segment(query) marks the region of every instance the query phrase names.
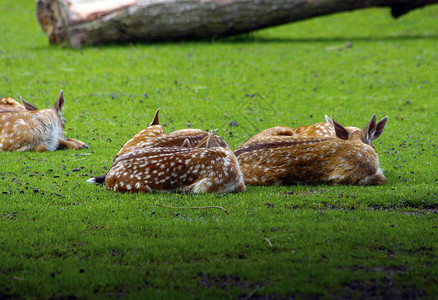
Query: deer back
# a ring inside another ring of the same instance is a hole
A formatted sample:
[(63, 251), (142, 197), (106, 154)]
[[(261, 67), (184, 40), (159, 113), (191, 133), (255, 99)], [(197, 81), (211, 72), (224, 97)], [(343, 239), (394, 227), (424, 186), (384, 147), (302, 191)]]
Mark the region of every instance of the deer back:
[(321, 122), (308, 126), (301, 126), (293, 129), (289, 127), (283, 126), (278, 126), (267, 129), (254, 136), (249, 139), (244, 143), (240, 145), (238, 149), (245, 146), (258, 142), (266, 137), (273, 137), (278, 136), (280, 140), (283, 136), (296, 136), (294, 137), (303, 136), (330, 137), (336, 136), (334, 126), (327, 122)]
[(361, 141), (374, 147), (372, 141), (378, 138), (382, 134), (388, 120), (387, 116), (378, 122), (376, 122), (376, 117), (374, 113), (372, 118), (365, 126), (363, 130), (357, 127), (350, 126), (344, 127), (333, 119), (325, 115), (326, 122), (321, 122), (308, 126), (301, 126), (293, 129), (285, 126), (279, 126), (267, 129), (252, 137), (238, 148), (251, 144), (267, 136), (285, 136), (308, 137), (337, 137), (344, 140)]
[(143, 148), (128, 152), (116, 157), (110, 170), (106, 176), (105, 183), (108, 188), (122, 192), (146, 192), (158, 191), (167, 192), (178, 191), (198, 193), (205, 192), (214, 192), (218, 193), (231, 192), (242, 192), (246, 190), (242, 176), (235, 154), (229, 149), (221, 147), (205, 148), (159, 147), (155, 148)]
[(197, 129), (186, 129), (178, 130), (164, 135), (163, 127), (159, 125), (158, 118), (159, 109), (157, 111), (151, 125), (139, 132), (123, 146), (117, 155), (118, 156), (131, 151), (145, 148), (164, 147), (181, 147), (187, 139), (191, 146), (197, 146), (202, 141), (209, 137), (208, 147), (222, 147), (229, 148), (226, 142), (220, 137), (213, 133), (211, 133)]
[(26, 109), (24, 106), (14, 99), (10, 97), (6, 97), (1, 99), (0, 100), (0, 113), (15, 111), (26, 111)]
[(270, 128), (264, 130), (250, 138), (238, 147), (237, 149), (256, 143), (260, 142), (262, 140), (267, 137), (280, 136), (295, 136), (295, 133), (293, 129), (289, 127), (285, 126), (278, 126)]

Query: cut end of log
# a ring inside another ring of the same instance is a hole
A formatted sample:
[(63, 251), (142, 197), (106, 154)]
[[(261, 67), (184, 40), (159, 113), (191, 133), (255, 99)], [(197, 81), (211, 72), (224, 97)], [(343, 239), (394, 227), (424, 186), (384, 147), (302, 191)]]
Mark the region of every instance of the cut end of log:
[(43, 0), (38, 0), (36, 12), (37, 18), (42, 28), (48, 37), (51, 44), (63, 44), (67, 43), (67, 36), (66, 25), (62, 16), (59, 5), (57, 1)]

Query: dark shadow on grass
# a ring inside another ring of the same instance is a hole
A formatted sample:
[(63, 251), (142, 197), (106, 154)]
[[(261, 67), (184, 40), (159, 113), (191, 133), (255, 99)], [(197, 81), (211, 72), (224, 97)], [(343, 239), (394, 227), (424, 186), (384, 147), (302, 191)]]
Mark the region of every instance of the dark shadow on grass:
[(438, 34), (422, 35), (400, 35), (388, 36), (366, 37), (341, 37), (343, 36), (335, 37), (317, 37), (295, 38), (267, 37), (260, 36), (256, 36), (250, 34), (246, 35), (232, 36), (219, 38), (213, 41), (217, 43), (325, 43), (342, 42), (349, 41), (354, 42), (397, 41), (404, 41), (427, 40), (438, 40)]
[[(403, 35), (367, 37), (362, 37), (348, 36), (344, 37), (340, 36), (336, 37), (316, 37), (297, 38), (291, 37), (287, 38), (279, 37), (265, 37), (252, 33), (233, 36), (207, 38), (193, 38), (170, 40), (142, 41), (126, 41), (107, 43), (107, 44), (84, 46), (76, 50), (91, 48), (123, 47), (136, 46), (148, 46), (186, 44), (289, 44), (312, 43), (334, 43), (355, 42), (380, 42), (384, 41), (389, 42), (430, 40), (438, 40), (438, 34), (415, 35)], [(48, 45), (49, 46), (37, 47), (33, 47), (32, 50), (46, 50), (50, 47), (56, 48), (59, 47), (67, 49), (73, 49), (68, 46)]]

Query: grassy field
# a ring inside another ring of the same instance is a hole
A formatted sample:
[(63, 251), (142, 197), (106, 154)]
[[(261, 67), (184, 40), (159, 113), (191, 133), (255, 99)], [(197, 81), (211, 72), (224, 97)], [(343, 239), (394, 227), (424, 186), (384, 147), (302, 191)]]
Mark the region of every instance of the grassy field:
[[(0, 153), (0, 298), (235, 298), (271, 299), (318, 298), (400, 298), (434, 298), (438, 293), (438, 134), (438, 6), (417, 10), (395, 21), (386, 9), (370, 9), (326, 17), (260, 31), (247, 35), (210, 41), (190, 41), (171, 43), (112, 45), (76, 50), (51, 46), (35, 19), (35, 1), (1, 0), (0, 8), (0, 96), (23, 97), (40, 108), (52, 106), (61, 88), (65, 93), (66, 136), (82, 140), (90, 146), (88, 150), (45, 153)], [(148, 125), (157, 107), (161, 107), (161, 120), (166, 132), (189, 127), (217, 131), (233, 149), (260, 130), (277, 125), (296, 127), (323, 121), (324, 114), (334, 115), (341, 124), (363, 127), (374, 112), (380, 118), (390, 116), (386, 130), (375, 144), (387, 182), (386, 186), (370, 187), (344, 186), (286, 186), (264, 187), (248, 186), (246, 193), (221, 195), (159, 194), (120, 194), (84, 182), (91, 176), (105, 173), (119, 149), (129, 138)], [(225, 207), (230, 213), (218, 209), (196, 210), (158, 206), (183, 207), (215, 205)], [(240, 126), (228, 126), (233, 120)]]

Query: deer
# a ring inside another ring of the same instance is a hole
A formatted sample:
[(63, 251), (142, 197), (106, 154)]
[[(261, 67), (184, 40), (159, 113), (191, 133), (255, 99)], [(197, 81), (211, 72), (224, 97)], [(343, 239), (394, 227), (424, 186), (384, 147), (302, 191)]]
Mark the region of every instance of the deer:
[(105, 184), (108, 188), (120, 192), (189, 192), (194, 193), (213, 192), (217, 193), (236, 192), (243, 192), (247, 189), (236, 156), (224, 141), (218, 136), (211, 132), (206, 132), (196, 129), (188, 129), (178, 130), (165, 135), (162, 128), (159, 124), (158, 117), (159, 110), (157, 110), (154, 119), (148, 127), (141, 131), (128, 141), (117, 154), (108, 173), (98, 177), (91, 178), (86, 182), (98, 184)]
[(153, 148), (146, 148), (130, 151), (116, 157), (111, 168), (105, 178), (105, 183), (108, 188), (118, 192), (140, 192), (144, 193), (155, 192), (223, 193), (232, 192), (244, 192), (246, 188), (243, 176), (236, 157), (230, 148), (218, 147), (204, 148), (184, 147), (157, 147)]
[[(384, 129), (388, 120), (388, 116), (385, 117), (378, 122), (376, 122), (376, 116), (374, 113), (369, 121), (362, 130), (360, 128), (351, 126), (344, 127), (333, 119), (325, 115), (326, 122), (321, 122), (308, 126), (301, 126), (293, 129), (286, 126), (278, 126), (267, 129), (252, 137), (240, 146), (248, 145), (266, 136), (307, 136), (330, 137), (335, 136), (345, 140), (362, 140), (364, 143), (369, 144), (374, 147), (372, 141), (376, 139), (380, 136)], [(376, 132), (372, 137), (368, 135), (370, 127), (376, 128)]]
[(235, 152), (245, 179), (245, 184), (256, 185), (303, 184), (321, 184), (370, 185), (382, 185), (386, 183), (386, 179), (379, 165), (378, 156), (371, 142), (383, 134), (388, 117), (385, 117), (383, 122), (377, 126), (375, 114), (359, 136), (354, 128), (353, 134), (340, 124), (331, 119), (335, 128), (335, 135), (330, 135), (322, 131), (308, 135), (259, 135), (257, 139), (251, 139), (250, 143), (246, 142), (237, 148)]
[(63, 131), (65, 121), (62, 115), (62, 109), (65, 101), (62, 89), (52, 108), (42, 109), (37, 109), (37, 107), (20, 97), (23, 106), (14, 99), (9, 97), (4, 98), (0, 100), (0, 151), (33, 151), (38, 152), (53, 151), (63, 149), (82, 149), (89, 148), (84, 142), (74, 139), (65, 139)]

